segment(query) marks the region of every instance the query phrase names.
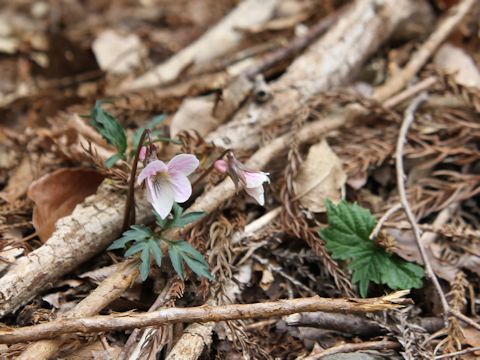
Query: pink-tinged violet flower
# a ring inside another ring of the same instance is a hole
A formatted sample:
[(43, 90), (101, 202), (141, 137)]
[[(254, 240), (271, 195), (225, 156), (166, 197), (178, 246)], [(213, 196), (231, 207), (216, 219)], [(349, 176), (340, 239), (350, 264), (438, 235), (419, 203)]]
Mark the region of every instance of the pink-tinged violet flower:
[(227, 173), (233, 181), (238, 191), (240, 186), (245, 189), (246, 193), (257, 201), (262, 206), (265, 204), (263, 183), (269, 183), (270, 181), (268, 175), (270, 174), (259, 171), (254, 171), (247, 168), (234, 157), (233, 153), (227, 153), (227, 161), (223, 160), (217, 160), (214, 164), (215, 169), (223, 173)]
[(137, 182), (140, 184), (145, 181), (147, 192), (147, 199), (162, 219), (166, 218), (169, 214), (173, 206), (174, 202), (182, 203), (189, 199), (192, 193), (192, 188), (188, 176), (198, 167), (199, 163), (198, 159), (194, 155), (186, 154), (175, 155), (166, 165), (163, 161), (157, 160), (150, 161), (140, 173)]

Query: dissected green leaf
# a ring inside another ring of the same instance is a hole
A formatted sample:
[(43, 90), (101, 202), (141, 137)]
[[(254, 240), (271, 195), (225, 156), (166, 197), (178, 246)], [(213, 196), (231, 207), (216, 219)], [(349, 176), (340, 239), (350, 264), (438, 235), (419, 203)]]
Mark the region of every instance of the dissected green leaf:
[(185, 226), (193, 222), (195, 222), (205, 216), (207, 214), (204, 212), (191, 212), (186, 214), (185, 214), (175, 219), (171, 222), (170, 227), (178, 227), (180, 228)]
[(149, 240), (149, 244), (150, 250), (154, 257), (156, 263), (159, 268), (161, 266), (161, 262), (163, 255), (161, 248), (158, 243), (158, 242), (152, 239), (153, 240)]
[(213, 276), (209, 273), (208, 268), (208, 264), (205, 263), (204, 260), (201, 262), (187, 256), (186, 255), (183, 259), (192, 271), (199, 276), (203, 276), (210, 280), (213, 280)]
[[(125, 152), (127, 148), (127, 140), (126, 135), (122, 127), (114, 117), (102, 108), (104, 101), (98, 100), (91, 111), (91, 117), (92, 119), (91, 124), (103, 137), (106, 141), (117, 149), (117, 155), (119, 159), (125, 159)], [(112, 165), (117, 161), (109, 158), (107, 163)]]
[(416, 288), (421, 287), (424, 271), (420, 266), (406, 261), (393, 254), (388, 253), (369, 239), (369, 235), (375, 227), (376, 221), (370, 211), (359, 206), (342, 201), (338, 205), (334, 205), (331, 201), (327, 201), (328, 227), (320, 231), (321, 237), (325, 240), (327, 249), (334, 259), (350, 261), (348, 267), (353, 271), (352, 282), (358, 283), (361, 297), (366, 297), (369, 283), (384, 284), (394, 290)]
[(151, 230), (147, 227), (143, 225), (132, 225), (131, 228), (123, 233), (122, 237), (112, 243), (106, 250), (113, 250), (117, 249), (124, 248), (128, 242), (133, 241), (142, 241), (152, 236), (153, 236)]
[(208, 268), (209, 268), (208, 264), (201, 253), (196, 250), (187, 242), (183, 240), (175, 241), (176, 242), (170, 241), (168, 242), (169, 246), (169, 253), (172, 264), (175, 270), (181, 279), (184, 279), (184, 272), (183, 268), (184, 262), (190, 267), (193, 272), (200, 276), (203, 276), (209, 279), (213, 279), (212, 275), (209, 273)]
[(150, 248), (147, 246), (145, 246), (142, 251), (140, 258), (141, 260), (140, 269), (140, 273), (142, 281), (144, 281), (147, 279), (150, 269)]
[(181, 255), (176, 246), (170, 246), (169, 249), (169, 256), (171, 260), (172, 265), (180, 278), (183, 280), (184, 278), (184, 273)]
[(132, 246), (125, 252), (124, 257), (128, 257), (143, 250), (145, 248), (149, 249), (148, 248), (148, 246), (146, 242), (138, 242)]

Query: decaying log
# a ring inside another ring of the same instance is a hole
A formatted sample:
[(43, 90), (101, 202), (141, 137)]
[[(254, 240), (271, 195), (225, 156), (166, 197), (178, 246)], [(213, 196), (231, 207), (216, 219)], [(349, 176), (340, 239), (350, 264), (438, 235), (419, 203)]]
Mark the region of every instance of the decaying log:
[(205, 323), (243, 319), (276, 317), (301, 312), (323, 311), (338, 313), (364, 313), (381, 311), (398, 308), (411, 303), (410, 299), (404, 298), (410, 291), (399, 291), (394, 293), (377, 298), (361, 299), (351, 299), (347, 298), (337, 299), (316, 297), (283, 300), (249, 304), (238, 304), (218, 306), (203, 306), (188, 308), (168, 308), (146, 313), (118, 314), (69, 319), (61, 319), (28, 327), (0, 329), (0, 343), (7, 344), (50, 338), (54, 338), (62, 334), (83, 333), (124, 330), (136, 328), (140, 328), (185, 322)]
[[(31, 300), (37, 295), (51, 286), (63, 276), (107, 247), (120, 233), (122, 224), (125, 196), (110, 189), (105, 185), (101, 185), (96, 195), (87, 198), (84, 203), (77, 206), (72, 214), (60, 220), (57, 224), (55, 231), (45, 244), (26, 256), (19, 258), (15, 263), (0, 280), (0, 318), (14, 311)], [(139, 196), (137, 201), (139, 222), (145, 222), (153, 218), (149, 204)]]
[(272, 101), (262, 105), (250, 104), (246, 111), (240, 111), (234, 119), (211, 134), (206, 140), (214, 141), (217, 145), (230, 148), (252, 149), (259, 145), (261, 129), (277, 119), (290, 116), (304, 103), (314, 95), (319, 93), (347, 83), (370, 55), (388, 38), (399, 23), (413, 14), (415, 10), (415, 2), (408, 0), (358, 0), (324, 36), (308, 48), (302, 56), (296, 59), (280, 79), (272, 83), (270, 87), (273, 96)]
[(238, 31), (238, 29), (261, 25), (268, 21), (271, 17), (279, 1), (277, 0), (245, 0), (239, 4), (236, 8), (219, 23), (203, 35), (195, 42), (180, 51), (165, 62), (138, 78), (130, 82), (124, 84), (121, 88), (122, 91), (128, 91), (160, 85), (173, 80), (188, 66), (193, 64), (198, 65), (204, 64), (209, 62), (224, 55), (236, 47), (243, 39), (245, 35), (242, 31)]

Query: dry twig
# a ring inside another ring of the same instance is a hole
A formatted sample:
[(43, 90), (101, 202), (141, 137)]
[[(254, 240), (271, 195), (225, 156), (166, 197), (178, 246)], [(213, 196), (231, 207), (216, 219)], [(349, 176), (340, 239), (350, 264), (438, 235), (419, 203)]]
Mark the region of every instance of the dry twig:
[(276, 317), (301, 312), (322, 311), (344, 313), (360, 313), (381, 311), (398, 308), (411, 302), (403, 297), (410, 291), (399, 291), (379, 298), (361, 299), (335, 299), (315, 297), (259, 303), (216, 306), (204, 306), (188, 308), (168, 308), (153, 312), (130, 314), (117, 314), (70, 319), (61, 319), (37, 325), (20, 328), (5, 328), (0, 331), (0, 343), (8, 344), (29, 341), (51, 338), (70, 333), (87, 333), (131, 329), (185, 322), (215, 322), (242, 319)]

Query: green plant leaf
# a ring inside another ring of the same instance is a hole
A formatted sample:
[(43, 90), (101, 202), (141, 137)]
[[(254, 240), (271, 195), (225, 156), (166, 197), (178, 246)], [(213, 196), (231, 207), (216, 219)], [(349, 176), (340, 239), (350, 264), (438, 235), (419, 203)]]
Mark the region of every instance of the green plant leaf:
[(213, 276), (209, 273), (208, 268), (208, 264), (205, 263), (203, 259), (202, 258), (202, 262), (200, 262), (190, 257), (186, 256), (185, 255), (184, 260), (189, 267), (193, 272), (199, 276), (203, 276), (210, 280), (213, 280)]
[(366, 298), (369, 283), (383, 284), (394, 290), (403, 289), (418, 288), (422, 286), (423, 270), (420, 266), (408, 262), (393, 254), (388, 253), (369, 239), (369, 235), (376, 225), (376, 221), (370, 211), (355, 204), (349, 204), (344, 201), (335, 206), (329, 199), (326, 203), (329, 227), (320, 230), (320, 234), (326, 243), (326, 248), (332, 255), (333, 259), (344, 260), (349, 260), (349, 268), (352, 272), (352, 282), (359, 284), (360, 295)]
[(105, 160), (105, 166), (108, 168), (110, 168), (114, 166), (117, 161), (122, 159), (121, 155), (119, 155), (118, 153), (114, 155)]
[(183, 240), (177, 241), (169, 241), (169, 254), (174, 268), (177, 273), (181, 279), (184, 279), (184, 272), (183, 268), (184, 262), (190, 267), (193, 272), (199, 276), (203, 276), (209, 279), (213, 279), (212, 275), (208, 271), (209, 266), (202, 254), (195, 249), (187, 242)]
[[(117, 149), (117, 154), (121, 159), (125, 159), (125, 153), (127, 146), (127, 140), (126, 135), (122, 127), (114, 117), (102, 108), (102, 104), (106, 101), (97, 100), (94, 107), (91, 110), (90, 118), (92, 119), (91, 124), (102, 136), (106, 141)], [(114, 160), (110, 160), (111, 163)]]
[(171, 260), (172, 265), (180, 278), (184, 281), (184, 273), (181, 255), (176, 246), (169, 246), (169, 256)]
[(183, 213), (183, 209), (178, 203), (174, 202), (172, 209), (173, 209), (173, 213), (172, 213), (174, 220), (178, 219)]
[(158, 243), (158, 242), (152, 239), (148, 241), (148, 242), (150, 249), (150, 250), (154, 257), (156, 263), (159, 268), (161, 266), (161, 262), (163, 255), (161, 248)]
[(181, 240), (175, 242), (175, 246), (180, 250), (182, 254), (186, 254), (190, 257), (197, 260), (197, 261), (202, 262), (208, 267), (208, 265), (204, 259), (203, 255), (190, 245), (187, 241)]
[(142, 241), (148, 238), (153, 236), (151, 230), (147, 227), (143, 225), (133, 225), (129, 230), (125, 231), (122, 235), (122, 237), (112, 243), (106, 250), (113, 250), (117, 249), (124, 248), (128, 242), (133, 241)]
[(206, 215), (206, 213), (204, 212), (191, 212), (174, 219), (170, 225), (170, 227), (178, 227), (180, 228), (197, 221)]
[(143, 250), (145, 248), (149, 249), (148, 248), (148, 245), (144, 242), (138, 242), (132, 246), (125, 252), (124, 257), (128, 257)]
[(145, 246), (142, 251), (140, 258), (141, 260), (140, 269), (140, 273), (142, 281), (144, 281), (147, 279), (150, 269), (150, 250), (148, 246)]

